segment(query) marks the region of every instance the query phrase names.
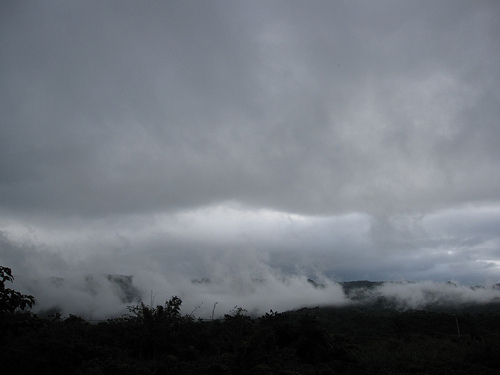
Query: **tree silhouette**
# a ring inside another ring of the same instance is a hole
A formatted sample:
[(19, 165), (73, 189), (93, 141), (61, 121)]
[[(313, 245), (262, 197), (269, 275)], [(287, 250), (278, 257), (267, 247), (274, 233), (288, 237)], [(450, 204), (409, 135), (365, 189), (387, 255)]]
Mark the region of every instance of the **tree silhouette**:
[(9, 313), (14, 313), (17, 308), (24, 310), (28, 307), (30, 308), (34, 305), (36, 301), (34, 297), (30, 295), (24, 295), (12, 289), (5, 287), (5, 281), (13, 282), (14, 278), (12, 274), (12, 270), (8, 267), (0, 266), (0, 314)]

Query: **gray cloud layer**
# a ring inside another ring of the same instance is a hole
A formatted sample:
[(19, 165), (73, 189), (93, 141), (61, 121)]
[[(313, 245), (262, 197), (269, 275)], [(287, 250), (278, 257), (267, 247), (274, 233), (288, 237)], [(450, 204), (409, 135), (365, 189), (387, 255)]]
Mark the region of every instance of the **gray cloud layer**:
[(246, 272), (258, 257), (261, 264), (287, 274), (321, 273), (337, 278), (460, 280), (464, 282), (496, 283), (500, 277), (499, 224), (500, 56), (500, 4), (487, 1), (384, 1), (371, 4), (348, 1), (176, 2), (92, 1), (4, 2), (0, 7), (0, 226), (5, 238), (0, 249), (0, 260), (27, 273), (60, 274), (66, 269), (99, 267), (104, 272), (135, 273), (153, 266), (163, 278), (169, 268), (195, 276), (225, 272), (213, 269), (223, 254), (229, 258), (227, 268)]
[(428, 209), (436, 205), (498, 199), (499, 183), (497, 170), (499, 50), (498, 4), (483, 2), (382, 3), (376, 5), (315, 2), (314, 7), (300, 2), (233, 4), (221, 1), (207, 4), (85, 2), (34, 3), (3, 5), (1, 30), (2, 60), (2, 201), (4, 208), (101, 215), (113, 212), (142, 212), (146, 210), (168, 210), (234, 199), (256, 206), (271, 206), (285, 211), (329, 214), (338, 211), (379, 211), (406, 209)]

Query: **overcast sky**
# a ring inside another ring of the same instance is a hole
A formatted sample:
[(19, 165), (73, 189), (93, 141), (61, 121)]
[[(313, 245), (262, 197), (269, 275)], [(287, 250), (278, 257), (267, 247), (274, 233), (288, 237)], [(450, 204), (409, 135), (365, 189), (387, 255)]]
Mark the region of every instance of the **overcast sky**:
[[(331, 281), (368, 280), (456, 281), (460, 283), (490, 285), (500, 282), (500, 1), (71, 1), (55, 1), (1, 1), (0, 10), (0, 264), (12, 267), (19, 283), (29, 288), (29, 280), (99, 273), (135, 275), (145, 291), (167, 287), (169, 294), (183, 293), (181, 282), (197, 278), (216, 280), (252, 280), (312, 277)], [(267, 295), (284, 293), (267, 289)]]

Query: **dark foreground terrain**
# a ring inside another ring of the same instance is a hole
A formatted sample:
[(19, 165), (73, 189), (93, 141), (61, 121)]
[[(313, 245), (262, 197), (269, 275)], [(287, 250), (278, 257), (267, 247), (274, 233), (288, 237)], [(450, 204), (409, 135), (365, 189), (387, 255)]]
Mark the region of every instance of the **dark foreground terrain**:
[(271, 312), (259, 318), (250, 318), (243, 309), (237, 308), (222, 319), (203, 321), (180, 314), (181, 299), (174, 297), (161, 306), (152, 307), (141, 304), (130, 308), (130, 316), (92, 324), (74, 315), (64, 319), (57, 315), (42, 319), (30, 313), (13, 313), (0, 315), (0, 366), (2, 374), (245, 374), (500, 374), (500, 304), (465, 308), (455, 314), (450, 311), (410, 311), (402, 312), (377, 306), (360, 305), (356, 307), (303, 309), (279, 314)]

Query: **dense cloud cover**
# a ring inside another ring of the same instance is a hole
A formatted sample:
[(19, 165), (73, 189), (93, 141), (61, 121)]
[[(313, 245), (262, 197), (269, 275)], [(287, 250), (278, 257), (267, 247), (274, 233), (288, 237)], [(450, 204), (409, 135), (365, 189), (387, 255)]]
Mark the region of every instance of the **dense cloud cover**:
[[(159, 293), (193, 295), (192, 279), (220, 280), (209, 285), (206, 297), (193, 298), (193, 303), (227, 301), (227, 305), (283, 307), (343, 300), (332, 281), (363, 279), (382, 280), (449, 281), (490, 285), (500, 282), (500, 147), (500, 23), (500, 3), (488, 1), (384, 1), (373, 3), (350, 1), (161, 2), (153, 1), (13, 1), (0, 4), (0, 264), (11, 266), (24, 288), (36, 291), (39, 302), (56, 298), (44, 280), (58, 276), (77, 284), (85, 275), (130, 274), (147, 297), (151, 289)], [(333, 284), (328, 292), (311, 293), (307, 277)], [(258, 291), (241, 293), (235, 283)]]

